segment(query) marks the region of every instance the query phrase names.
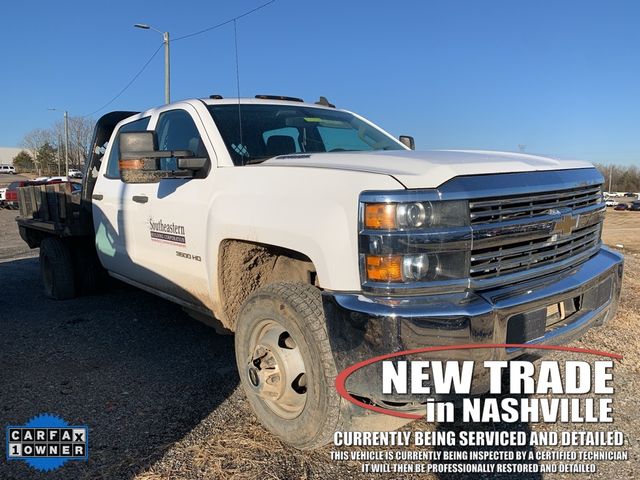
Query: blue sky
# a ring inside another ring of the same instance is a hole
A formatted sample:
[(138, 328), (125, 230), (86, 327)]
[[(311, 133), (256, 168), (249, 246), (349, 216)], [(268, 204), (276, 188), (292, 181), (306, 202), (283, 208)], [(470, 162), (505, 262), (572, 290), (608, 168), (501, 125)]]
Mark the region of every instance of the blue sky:
[[(608, 163), (640, 163), (640, 3), (632, 0), (611, 2), (602, 1), (446, 0), (378, 2), (324, 0), (320, 2), (277, 0), (274, 4), (238, 21), (241, 95), (250, 96), (260, 93), (291, 95), (314, 101), (322, 94), (340, 107), (361, 113), (394, 134), (414, 134), (418, 149), (467, 148), (514, 150), (524, 143), (527, 152), (546, 153)], [(259, 5), (267, 0), (161, 2), (113, 0), (103, 4), (75, 1), (6, 2), (0, 20), (0, 49), (3, 67), (0, 77), (0, 146), (18, 146), (24, 134), (35, 128), (47, 128), (62, 115), (46, 108), (67, 109), (72, 116), (86, 114), (102, 106), (125, 86), (162, 41), (160, 33), (132, 28), (139, 21), (170, 32), (174, 38), (211, 26)], [(233, 25), (172, 44), (172, 99), (213, 95), (236, 96)], [(101, 114), (115, 109), (143, 109), (163, 103), (163, 57), (161, 51), (134, 84)]]

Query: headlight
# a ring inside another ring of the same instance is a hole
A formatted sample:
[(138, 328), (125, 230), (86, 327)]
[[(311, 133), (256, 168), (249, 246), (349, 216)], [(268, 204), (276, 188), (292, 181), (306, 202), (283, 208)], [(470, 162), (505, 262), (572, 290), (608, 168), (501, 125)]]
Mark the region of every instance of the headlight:
[(427, 253), (403, 255), (365, 255), (366, 273), (366, 281), (373, 282), (403, 283), (461, 279), (468, 275), (468, 252), (441, 252), (439, 253)]
[(429, 272), (431, 262), (428, 254), (419, 254), (417, 255), (407, 255), (403, 257), (402, 274), (405, 281), (420, 281), (426, 279), (427, 275)]
[(432, 211), (430, 202), (423, 203), (415, 202), (416, 203), (398, 204), (396, 208), (396, 218), (398, 226), (402, 228), (418, 228), (424, 226), (427, 221), (431, 222)]
[(394, 288), (412, 288), (411, 285), (416, 284), (423, 288), (430, 282), (464, 282), (469, 276), (469, 261), (471, 246), (471, 232), (468, 201), (432, 201), (415, 201), (363, 202), (361, 206), (360, 235), (360, 247), (363, 282), (368, 286), (378, 288), (387, 288), (384, 284)]
[(461, 201), (443, 201), (441, 202), (419, 202), (397, 203), (375, 203), (365, 204), (364, 215), (364, 227), (369, 229), (382, 230), (411, 230), (426, 227), (437, 227), (462, 226), (467, 225), (469, 220), (467, 202)]

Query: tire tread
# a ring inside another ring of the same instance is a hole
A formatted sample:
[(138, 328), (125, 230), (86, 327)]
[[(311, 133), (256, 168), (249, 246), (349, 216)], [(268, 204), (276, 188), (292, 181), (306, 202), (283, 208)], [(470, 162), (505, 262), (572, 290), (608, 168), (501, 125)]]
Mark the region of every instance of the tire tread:
[(348, 423), (342, 403), (343, 401), (334, 386), (337, 373), (331, 348), (323, 309), (321, 292), (317, 287), (307, 284), (287, 282), (278, 282), (266, 286), (256, 291), (247, 300), (247, 304), (254, 297), (266, 294), (278, 298), (287, 303), (300, 315), (314, 338), (310, 339), (314, 341), (320, 353), (320, 362), (326, 382), (330, 387), (327, 392), (328, 398), (328, 411), (337, 413), (333, 415), (327, 415), (324, 420), (316, 435), (307, 442), (296, 447), (302, 449), (311, 449), (319, 447), (329, 442), (336, 430), (344, 430)]

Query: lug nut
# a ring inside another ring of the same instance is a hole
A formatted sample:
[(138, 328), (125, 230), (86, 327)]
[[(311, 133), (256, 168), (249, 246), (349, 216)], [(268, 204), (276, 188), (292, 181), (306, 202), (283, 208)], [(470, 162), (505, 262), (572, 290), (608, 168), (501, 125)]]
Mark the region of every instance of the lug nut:
[(289, 349), (293, 349), (297, 346), (295, 342), (292, 338), (291, 336), (287, 336), (285, 340), (284, 341), (285, 346)]
[(260, 383), (260, 380), (258, 372), (256, 368), (252, 367), (251, 366), (248, 370), (248, 376), (251, 383), (254, 387), (258, 387)]
[(268, 357), (265, 361), (266, 367), (268, 368), (272, 368), (276, 366), (276, 362), (274, 358), (272, 357)]

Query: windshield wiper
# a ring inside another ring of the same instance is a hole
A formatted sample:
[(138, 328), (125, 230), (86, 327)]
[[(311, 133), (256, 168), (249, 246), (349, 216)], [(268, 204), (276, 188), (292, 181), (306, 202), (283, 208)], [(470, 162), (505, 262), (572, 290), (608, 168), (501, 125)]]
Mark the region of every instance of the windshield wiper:
[(241, 160), (243, 161), (243, 165), (258, 164), (263, 162), (271, 158), (273, 158), (276, 156), (267, 156), (263, 157), (253, 157)]

